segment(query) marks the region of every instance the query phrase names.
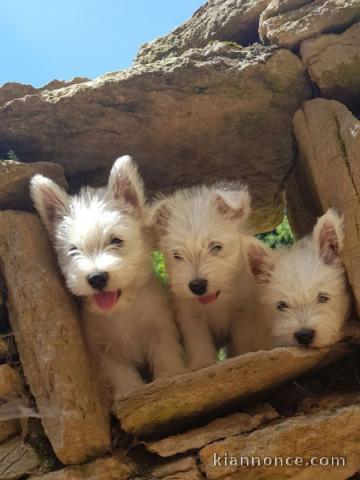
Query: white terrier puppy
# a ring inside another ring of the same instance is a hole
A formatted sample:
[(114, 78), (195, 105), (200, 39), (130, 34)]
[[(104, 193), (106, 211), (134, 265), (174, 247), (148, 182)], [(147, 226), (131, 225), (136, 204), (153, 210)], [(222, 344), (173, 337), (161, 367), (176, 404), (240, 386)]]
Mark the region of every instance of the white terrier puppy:
[(101, 372), (112, 388), (115, 398), (142, 385), (143, 381), (138, 369), (147, 364), (154, 379), (179, 373), (185, 370), (175, 324), (172, 317), (163, 288), (152, 274), (152, 240), (144, 224), (144, 194), (143, 183), (131, 158), (127, 156), (118, 159), (113, 165), (107, 188), (83, 188), (77, 196), (70, 196), (51, 180), (36, 174), (31, 181), (31, 197), (52, 239), (58, 256), (58, 260), (70, 292), (82, 298), (82, 318), (88, 344), (98, 360)]
[(167, 197), (163, 196), (156, 200), (150, 209), (150, 224), (155, 226), (158, 234), (160, 250), (164, 253), (177, 319), (184, 341), (190, 370), (195, 370), (215, 363), (217, 359), (217, 347), (228, 344), (233, 328), (238, 329), (239, 306), (249, 294), (250, 284), (243, 279), (248, 277), (242, 245), (242, 226), (250, 213), (250, 197), (246, 187), (225, 183), (209, 187), (203, 186), (180, 190)]
[(277, 251), (273, 251), (261, 242), (255, 239), (247, 245), (247, 254), (250, 268), (257, 282), (260, 301), (263, 307), (262, 317), (264, 322), (271, 322), (272, 346), (289, 346), (322, 347), (331, 345), (340, 340), (342, 327), (347, 317), (350, 305), (350, 298), (347, 290), (346, 275), (339, 256), (343, 245), (343, 220), (333, 209), (329, 209), (316, 223), (312, 235), (297, 242), (290, 248), (282, 248)]

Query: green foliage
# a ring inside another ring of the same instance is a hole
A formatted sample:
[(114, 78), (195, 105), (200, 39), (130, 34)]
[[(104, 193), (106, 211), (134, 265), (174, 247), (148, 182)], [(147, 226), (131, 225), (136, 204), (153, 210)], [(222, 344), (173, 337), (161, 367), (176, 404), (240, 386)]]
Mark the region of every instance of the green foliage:
[(156, 276), (159, 277), (163, 284), (167, 284), (167, 275), (165, 265), (165, 261), (164, 257), (162, 253), (156, 250), (153, 254), (153, 263), (154, 271)]
[(12, 150), (11, 150), (7, 153), (6, 158), (0, 158), (0, 162), (4, 162), (11, 161), (19, 162), (19, 159), (15, 152)]
[(7, 154), (7, 160), (18, 161), (19, 161), (19, 159), (15, 152), (12, 150), (10, 150)]
[(258, 235), (257, 237), (261, 240), (265, 242), (269, 247), (274, 248), (285, 245), (290, 245), (294, 243), (294, 236), (292, 232), (288, 221), (287, 216), (284, 216), (282, 223), (277, 226), (273, 231)]

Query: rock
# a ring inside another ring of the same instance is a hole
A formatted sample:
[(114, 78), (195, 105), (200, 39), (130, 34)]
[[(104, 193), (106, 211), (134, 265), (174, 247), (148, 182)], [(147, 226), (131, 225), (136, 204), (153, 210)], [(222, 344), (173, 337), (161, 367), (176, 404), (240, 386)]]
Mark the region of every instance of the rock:
[(35, 94), (38, 90), (36, 88), (30, 85), (26, 85), (14, 82), (8, 82), (0, 87), (0, 105), (4, 105), (7, 102), (16, 98), (21, 98), (27, 95)]
[(191, 49), (178, 58), (172, 58), (104, 76), (93, 81), (15, 100), (0, 109), (0, 153), (14, 150), (22, 161), (49, 160), (62, 164), (72, 183), (83, 183), (85, 173), (93, 184), (108, 176), (108, 171), (117, 156), (126, 153), (131, 154), (138, 163), (149, 192), (166, 191), (191, 184), (217, 181), (221, 178), (233, 180), (240, 179), (249, 184), (254, 206), (253, 231), (268, 231), (281, 221), (284, 209), (283, 185), (293, 161), (293, 144), (290, 120), (303, 101), (311, 95), (300, 59), (290, 52), (257, 45), (245, 48), (214, 42), (203, 49)]
[(306, 350), (295, 348), (279, 348), (269, 351), (262, 351), (246, 354), (200, 370), (173, 378), (156, 381), (148, 385), (143, 389), (119, 401), (116, 407), (116, 413), (123, 430), (134, 435), (144, 435), (154, 432), (158, 433), (167, 428), (170, 423), (172, 430), (177, 422), (183, 428), (188, 425), (191, 418), (228, 407), (252, 394), (258, 393), (294, 378), (308, 370), (329, 363), (345, 353), (340, 347), (334, 350)]
[(82, 77), (76, 77), (69, 81), (53, 80), (44, 86), (40, 88), (36, 88), (30, 85), (26, 85), (15, 82), (9, 82), (0, 87), (0, 105), (3, 105), (9, 101), (13, 100), (13, 99), (25, 97), (27, 95), (33, 95), (37, 93), (41, 92), (45, 90), (52, 90), (88, 81), (89, 79)]
[(8, 355), (9, 349), (8, 337), (0, 337), (0, 357), (4, 357)]
[[(261, 480), (280, 478), (286, 478), (306, 480), (338, 480), (347, 478), (360, 468), (360, 405), (358, 404), (331, 412), (319, 413), (315, 415), (300, 416), (284, 420), (276, 425), (267, 427), (249, 434), (232, 437), (220, 442), (216, 442), (203, 448), (200, 452), (200, 459), (208, 480), (232, 479)], [(288, 457), (294, 462), (296, 457), (302, 457), (304, 462), (310, 462), (313, 457), (319, 463), (321, 458), (329, 462), (328, 466), (301, 466), (281, 466), (268, 463), (280, 457), (284, 460)], [(239, 465), (242, 457), (246, 466), (246, 457), (251, 462), (251, 457), (257, 457), (261, 463), (267, 458), (267, 463), (251, 468)], [(230, 463), (230, 457), (236, 458), (238, 463), (234, 460), (232, 465), (224, 465), (226, 452)], [(331, 457), (338, 457), (341, 466), (331, 466)], [(219, 467), (219, 457), (222, 461)]]
[[(13, 420), (8, 420), (0, 421), (0, 444), (12, 437), (19, 434), (21, 432), (21, 428), (20, 421), (16, 419), (11, 419)], [(1, 469), (1, 464), (0, 467)]]
[(61, 166), (54, 163), (46, 162), (25, 163), (9, 160), (2, 160), (0, 163), (0, 210), (10, 209), (33, 210), (34, 208), (29, 195), (29, 180), (34, 174), (39, 173), (47, 176), (57, 182), (61, 186), (66, 187), (67, 185), (64, 175), (64, 171)]
[(186, 432), (159, 440), (150, 442), (145, 442), (146, 449), (152, 453), (155, 453), (163, 457), (167, 457), (188, 451), (198, 449), (217, 440), (236, 435), (253, 430), (262, 424), (268, 421), (280, 417), (275, 409), (269, 404), (263, 404), (254, 409), (254, 411), (247, 413), (236, 413), (220, 418), (213, 420), (203, 427), (192, 429)]
[(193, 457), (187, 457), (175, 460), (160, 466), (155, 467), (152, 471), (149, 480), (202, 480), (203, 477), (199, 470)]
[(131, 465), (119, 457), (115, 456), (99, 459), (91, 463), (67, 468), (39, 476), (34, 476), (30, 477), (30, 480), (107, 480), (127, 480), (134, 473)]
[(76, 307), (70, 295), (66, 290), (48, 241), (47, 235), (38, 217), (35, 214), (8, 211), (0, 213), (0, 254), (8, 287), (10, 320), (13, 328), (23, 369), (31, 391), (35, 398), (44, 429), (58, 458), (65, 464), (80, 463), (107, 450), (109, 446), (109, 433), (108, 420), (100, 398), (99, 388), (89, 362), (87, 351), (80, 329)]
[(302, 59), (306, 66), (312, 81), (319, 87), (321, 93), (324, 97), (340, 101), (356, 111), (360, 111), (360, 21), (340, 35), (332, 34), (322, 35), (316, 38), (307, 40), (301, 44), (300, 51)]
[(23, 442), (20, 437), (16, 437), (1, 445), (0, 446), (0, 480), (13, 480), (22, 478), (26, 475), (36, 472), (39, 467), (40, 467), (41, 461), (35, 450), (31, 447)]
[(307, 397), (305, 398), (299, 403), (297, 411), (301, 414), (309, 414), (320, 413), (326, 410), (333, 410), (342, 407), (354, 404), (360, 403), (360, 392), (350, 392), (348, 393), (335, 393), (327, 395), (319, 395)]
[(5, 400), (3, 399), (8, 399), (20, 396), (22, 389), (22, 383), (18, 371), (6, 364), (2, 364), (4, 365), (0, 365), (0, 399)]
[(170, 33), (151, 42), (142, 45), (135, 60), (136, 64), (145, 64), (160, 60), (170, 55), (178, 56), (189, 49), (203, 47), (215, 40), (234, 42), (244, 45), (248, 45), (258, 40), (258, 26), (260, 14), (270, 2), (270, 0), (250, 0), (245, 2), (237, 0), (210, 0), (196, 11), (190, 19)]
[[(342, 258), (346, 267), (349, 280), (354, 293), (358, 312), (360, 312), (360, 175), (360, 123), (345, 106), (335, 101), (320, 99), (315, 99), (305, 103), (301, 109), (295, 114), (293, 123), (300, 156), (294, 173), (297, 179), (299, 192), (301, 196), (299, 202), (294, 198), (290, 199), (289, 206), (290, 212), (295, 210), (297, 217), (301, 217), (299, 210), (305, 208), (307, 218), (313, 217), (313, 225), (315, 218), (330, 207), (334, 207), (345, 216), (345, 240)], [(310, 231), (313, 226), (303, 223), (303, 229)], [(297, 225), (292, 225), (296, 230)]]
[(360, 5), (358, 0), (348, 0), (345, 2), (341, 0), (272, 0), (261, 15), (260, 19), (259, 30), (260, 38), (265, 42), (288, 48), (296, 48), (304, 40), (318, 35), (324, 32), (337, 31), (346, 28), (360, 19)]

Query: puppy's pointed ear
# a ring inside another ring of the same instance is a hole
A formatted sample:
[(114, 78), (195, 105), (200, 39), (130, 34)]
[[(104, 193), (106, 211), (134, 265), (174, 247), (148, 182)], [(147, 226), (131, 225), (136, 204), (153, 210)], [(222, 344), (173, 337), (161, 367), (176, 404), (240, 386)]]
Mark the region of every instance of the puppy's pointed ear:
[(139, 173), (136, 165), (130, 156), (122, 156), (116, 160), (111, 170), (109, 178), (108, 187), (111, 194), (115, 199), (120, 201), (124, 205), (132, 212), (138, 215), (142, 213), (145, 201), (144, 198), (144, 185)]
[(30, 183), (30, 194), (36, 208), (42, 220), (50, 235), (53, 235), (56, 223), (67, 213), (69, 206), (69, 198), (66, 192), (50, 179), (39, 174), (32, 176)]
[(271, 248), (267, 247), (264, 243), (254, 238), (252, 238), (247, 240), (245, 244), (246, 256), (249, 267), (251, 272), (255, 279), (257, 283), (262, 284), (268, 283), (270, 279), (272, 272), (274, 268), (275, 261), (274, 257), (275, 255)]
[(232, 190), (220, 189), (215, 192), (213, 200), (218, 211), (225, 216), (231, 219), (235, 219), (240, 220), (243, 222), (247, 219), (250, 213), (251, 208), (251, 204), (250, 195), (246, 187), (241, 188), (243, 189), (236, 190)]
[(339, 260), (339, 256), (343, 246), (344, 233), (343, 232), (343, 217), (338, 214), (335, 209), (331, 208), (330, 207), (324, 215), (319, 218), (313, 230), (313, 238), (315, 242), (319, 256), (323, 259), (325, 263), (331, 265)]
[(148, 210), (147, 218), (147, 222), (148, 226), (156, 228), (160, 230), (166, 229), (171, 213), (170, 205), (168, 198), (163, 197), (154, 201), (150, 206)]

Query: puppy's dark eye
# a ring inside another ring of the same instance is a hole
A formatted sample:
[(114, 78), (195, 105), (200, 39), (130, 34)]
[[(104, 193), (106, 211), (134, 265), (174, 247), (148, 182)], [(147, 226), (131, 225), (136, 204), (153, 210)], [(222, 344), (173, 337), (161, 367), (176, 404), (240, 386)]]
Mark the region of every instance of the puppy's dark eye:
[(69, 250), (69, 255), (71, 256), (75, 256), (77, 254), (78, 250), (76, 246), (71, 246)]
[(110, 244), (113, 245), (119, 246), (123, 244), (124, 243), (122, 239), (115, 237), (111, 240)]
[(174, 258), (178, 261), (184, 260), (183, 259), (179, 253), (178, 252), (174, 252), (173, 255)]
[(216, 255), (221, 251), (223, 250), (223, 245), (218, 243), (211, 243), (209, 246), (209, 250), (211, 254)]
[(320, 292), (318, 295), (318, 303), (326, 303), (328, 302), (330, 298), (328, 294)]
[(276, 304), (276, 308), (280, 311), (283, 311), (289, 308), (288, 304), (282, 301), (281, 301)]

